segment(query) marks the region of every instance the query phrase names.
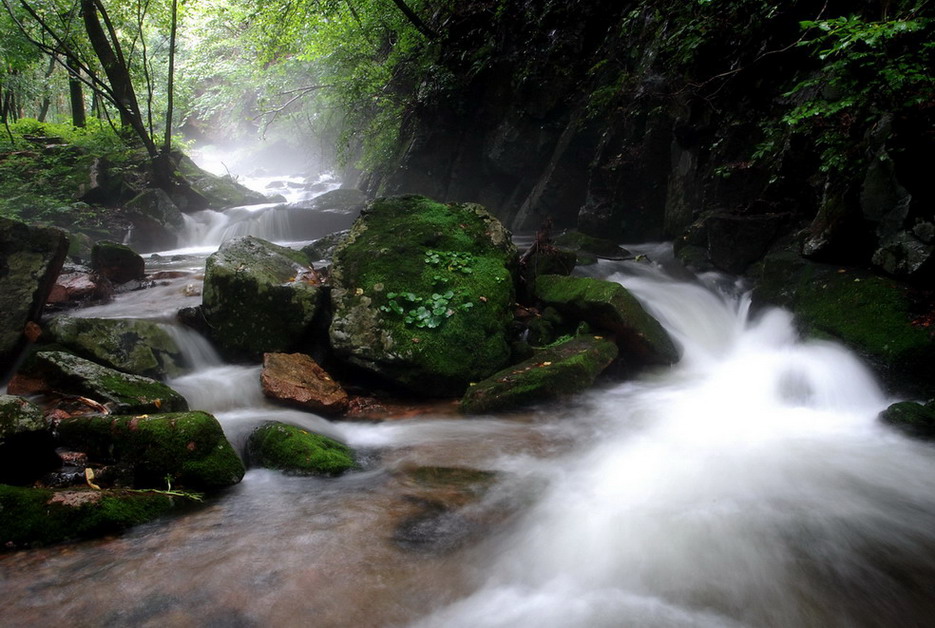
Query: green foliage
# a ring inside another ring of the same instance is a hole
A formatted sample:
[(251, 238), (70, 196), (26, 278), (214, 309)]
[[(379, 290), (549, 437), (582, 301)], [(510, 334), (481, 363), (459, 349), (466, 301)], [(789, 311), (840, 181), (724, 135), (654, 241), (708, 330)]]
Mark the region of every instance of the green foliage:
[(406, 325), (419, 328), (437, 328), (458, 311), (466, 311), (474, 307), (474, 303), (469, 301), (456, 305), (451, 304), (456, 298), (456, 292), (449, 290), (442, 294), (434, 293), (428, 297), (421, 297), (411, 292), (399, 293), (392, 292), (387, 294), (387, 303), (380, 307), (381, 311), (401, 316)]

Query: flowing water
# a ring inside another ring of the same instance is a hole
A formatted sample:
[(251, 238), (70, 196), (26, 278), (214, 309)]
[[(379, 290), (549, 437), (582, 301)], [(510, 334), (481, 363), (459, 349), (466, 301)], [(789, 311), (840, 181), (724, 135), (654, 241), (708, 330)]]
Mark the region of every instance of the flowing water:
[[(92, 316), (144, 316), (166, 323), (187, 347), (192, 371), (170, 383), (196, 408), (214, 412), (237, 447), (258, 421), (285, 420), (342, 439), (363, 454), (363, 470), (335, 479), (300, 478), (251, 469), (242, 482), (198, 509), (140, 526), (116, 538), (0, 555), (0, 615), (3, 625), (144, 626), (377, 626), (462, 627), (727, 626), (926, 626), (935, 623), (935, 449), (882, 427), (875, 416), (890, 402), (862, 364), (840, 345), (799, 339), (789, 313), (773, 309), (751, 314), (748, 298), (722, 276), (692, 277), (670, 265), (667, 246), (640, 247), (654, 263), (602, 262), (584, 272), (623, 283), (662, 321), (684, 351), (678, 366), (646, 373), (633, 382), (606, 384), (576, 399), (505, 417), (458, 417), (449, 403), (417, 417), (374, 423), (328, 421), (315, 415), (269, 405), (260, 393), (257, 367), (224, 364), (200, 338), (170, 324), (177, 308), (198, 303), (203, 255), (160, 255), (149, 260), (149, 271), (171, 271), (172, 276), (154, 289), (120, 295), (114, 304), (80, 312)], [(493, 481), (480, 498), (441, 516), (424, 517), (425, 487), (413, 481), (412, 469), (429, 465), (493, 471)]]

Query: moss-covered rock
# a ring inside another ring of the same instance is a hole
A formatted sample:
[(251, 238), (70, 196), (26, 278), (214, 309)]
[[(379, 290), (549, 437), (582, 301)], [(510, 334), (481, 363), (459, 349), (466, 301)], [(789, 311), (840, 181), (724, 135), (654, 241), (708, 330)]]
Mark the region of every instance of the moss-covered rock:
[(80, 355), (112, 368), (126, 372), (156, 379), (178, 376), (183, 372), (183, 357), (180, 349), (170, 335), (160, 326), (152, 322), (139, 319), (108, 319), (59, 317), (50, 321), (49, 330), (57, 343)]
[(218, 176), (210, 173), (200, 168), (188, 156), (181, 156), (178, 165), (178, 169), (197, 193), (204, 197), (208, 207), (215, 209), (222, 209), (246, 205), (268, 202), (270, 200), (266, 196), (243, 186), (230, 176)]
[(615, 335), (617, 344), (626, 357), (645, 364), (671, 364), (679, 360), (679, 353), (668, 334), (657, 320), (648, 314), (636, 299), (624, 287), (617, 283), (598, 279), (545, 275), (538, 278), (535, 285), (535, 294), (544, 303), (554, 307), (567, 316), (586, 322), (596, 330), (605, 330)]
[(248, 454), (251, 463), (258, 466), (280, 470), (291, 474), (331, 476), (340, 474), (355, 467), (353, 451), (345, 445), (328, 437), (312, 433), (298, 427), (278, 422), (267, 422), (257, 427), (250, 436), (248, 443)]
[(45, 431), (47, 426), (41, 409), (23, 398), (5, 394), (0, 396), (0, 445), (5, 444), (8, 439), (20, 434)]
[(21, 484), (29, 484), (40, 474), (60, 466), (60, 460), (54, 450), (55, 446), (51, 431), (40, 408), (22, 398), (10, 395), (0, 395), (0, 483)]
[(128, 246), (114, 242), (103, 240), (94, 244), (91, 253), (91, 265), (92, 269), (116, 284), (122, 284), (130, 281), (141, 280), (145, 277), (145, 262), (142, 257)]
[(348, 235), (349, 230), (342, 230), (325, 236), (314, 241), (300, 250), (307, 255), (310, 260), (330, 260), (338, 246)]
[(224, 434), (216, 418), (206, 412), (197, 411), (152, 415), (124, 416), (106, 415), (80, 416), (62, 420), (57, 427), (58, 437), (62, 444), (86, 452), (94, 461), (117, 464), (127, 469), (136, 488), (166, 488), (167, 479), (174, 486), (197, 489), (217, 489), (238, 483), (244, 475), (243, 464)]
[(593, 263), (598, 258), (612, 260), (620, 260), (632, 258), (632, 254), (614, 241), (596, 237), (577, 231), (568, 231), (554, 238), (554, 244), (559, 247), (577, 252), (579, 264)]
[(203, 294), (203, 314), (208, 324), (212, 340), (227, 358), (257, 360), (266, 352), (283, 352), (300, 347), (318, 310), (322, 289), (318, 284), (306, 280), (305, 275), (311, 264), (303, 253), (251, 236), (229, 240), (207, 260)]
[(155, 519), (179, 504), (189, 502), (187, 498), (160, 493), (119, 490), (96, 491), (92, 490), (53, 490), (37, 488), (17, 487), (0, 484), (0, 548), (9, 549), (50, 544), (66, 540), (106, 535)]
[(930, 438), (935, 437), (935, 401), (931, 401), (924, 405), (917, 402), (905, 401), (896, 403), (891, 405), (878, 416), (881, 420), (915, 436)]
[(124, 373), (61, 351), (39, 351), (26, 360), (8, 386), (11, 393), (53, 393), (85, 396), (106, 405), (115, 413), (150, 413), (183, 411), (188, 409), (186, 399), (164, 384), (149, 378)]
[(67, 235), (58, 229), (34, 227), (0, 216), (0, 383), (5, 380), (27, 342), (23, 332), (27, 322), (38, 322), (41, 311), (66, 258), (68, 247)]
[(472, 414), (513, 409), (531, 404), (577, 393), (590, 387), (596, 378), (617, 357), (618, 349), (614, 343), (600, 337), (584, 335), (538, 350), (533, 357), (499, 372), (469, 388), (461, 401), (461, 410)]
[(858, 352), (872, 364), (891, 387), (908, 394), (928, 397), (935, 394), (935, 333), (929, 324), (932, 317), (932, 295), (917, 289), (911, 289), (895, 281), (856, 269), (814, 263), (801, 258), (795, 251), (779, 251), (769, 255), (757, 269), (754, 296), (758, 303), (778, 305), (791, 309), (806, 332), (839, 340)]
[(516, 254), (508, 231), (482, 207), (472, 204), (440, 204), (424, 197), (412, 196), (376, 200), (368, 207), (334, 255), (332, 272), (334, 317), (329, 331), (334, 352), (344, 359), (418, 393), (430, 395), (461, 394), (470, 382), (481, 379), (501, 368), (510, 357), (508, 334), (514, 297), (511, 269)]

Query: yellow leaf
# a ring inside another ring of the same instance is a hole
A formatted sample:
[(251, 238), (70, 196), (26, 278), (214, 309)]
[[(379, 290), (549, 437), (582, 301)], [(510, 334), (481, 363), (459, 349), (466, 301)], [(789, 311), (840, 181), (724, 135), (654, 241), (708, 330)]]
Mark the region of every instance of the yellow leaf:
[(94, 483), (93, 481), (95, 477), (94, 471), (90, 467), (85, 469), (85, 473), (84, 473), (87, 485), (91, 488), (95, 490), (101, 490), (100, 486)]

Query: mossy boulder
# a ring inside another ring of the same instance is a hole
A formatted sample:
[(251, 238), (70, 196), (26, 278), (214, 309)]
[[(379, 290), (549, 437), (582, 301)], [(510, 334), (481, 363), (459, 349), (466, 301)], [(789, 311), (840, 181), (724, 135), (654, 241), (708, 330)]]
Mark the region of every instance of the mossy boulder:
[(284, 352), (301, 347), (319, 307), (322, 291), (317, 282), (309, 281), (306, 274), (312, 265), (303, 253), (251, 236), (230, 240), (207, 259), (203, 293), (202, 311), (210, 330), (211, 338), (225, 356), (231, 359), (259, 360), (264, 352)]
[(61, 461), (55, 453), (51, 430), (40, 408), (20, 397), (9, 395), (0, 395), (0, 483), (23, 484), (31, 483), (38, 474), (56, 468)]
[(460, 403), (462, 411), (473, 414), (514, 409), (527, 405), (577, 393), (590, 387), (598, 375), (617, 357), (618, 349), (613, 342), (596, 336), (582, 335), (536, 351), (533, 357), (503, 370), (469, 388)]
[(242, 462), (225, 436), (220, 424), (214, 416), (200, 411), (149, 415), (97, 415), (72, 417), (61, 421), (57, 428), (58, 439), (63, 445), (85, 452), (93, 461), (116, 464), (127, 469), (135, 488), (166, 488), (167, 480), (174, 486), (203, 490), (217, 489), (239, 483), (245, 471)]
[(461, 395), (471, 381), (477, 381), (503, 367), (511, 356), (508, 338), (514, 292), (511, 273), (516, 254), (508, 231), (482, 207), (474, 204), (441, 204), (419, 195), (376, 200), (367, 207), (335, 253), (332, 274), (334, 316), (330, 329), (331, 345), (339, 357), (412, 391), (430, 396)]
[(183, 397), (163, 383), (149, 378), (124, 373), (62, 351), (39, 351), (25, 361), (9, 385), (10, 392), (15, 394), (48, 393), (85, 396), (109, 407), (111, 411), (118, 413), (152, 413), (182, 411), (189, 409)]
[(68, 239), (65, 233), (57, 229), (34, 227), (0, 216), (0, 384), (6, 379), (27, 343), (24, 330), (28, 322), (37, 322), (67, 255)]
[(355, 467), (354, 454), (349, 447), (331, 438), (309, 432), (299, 427), (278, 422), (267, 422), (257, 427), (249, 437), (247, 449), (250, 462), (257, 466), (284, 471), (291, 474), (329, 476), (339, 475)]
[(21, 434), (46, 431), (47, 427), (42, 410), (37, 406), (18, 396), (4, 394), (0, 396), (0, 445), (6, 444), (7, 440)]
[(930, 438), (935, 437), (935, 400), (924, 404), (909, 401), (895, 403), (891, 405), (878, 416), (881, 420), (910, 434), (916, 436)]
[[(213, 209), (220, 209), (267, 202), (270, 200), (264, 195), (239, 184), (232, 176), (218, 176), (201, 169), (188, 156), (181, 156), (177, 168), (189, 183), (192, 189), (202, 196), (209, 207)], [(183, 207), (183, 211), (187, 210)]]
[(793, 251), (779, 251), (771, 254), (760, 264), (754, 276), (757, 280), (754, 296), (757, 303), (783, 306), (793, 311), (805, 332), (843, 342), (870, 362), (891, 388), (907, 395), (928, 397), (935, 394), (935, 332), (931, 326), (933, 297), (931, 292), (908, 287), (897, 282), (859, 269), (834, 266), (807, 261)]
[(80, 355), (112, 368), (126, 372), (156, 379), (178, 376), (184, 371), (182, 352), (169, 334), (156, 323), (139, 319), (109, 319), (58, 317), (49, 322), (49, 330), (56, 343)]
[(123, 205), (125, 214), (132, 222), (134, 226), (129, 235), (129, 244), (141, 251), (163, 250), (175, 247), (178, 239), (177, 234), (184, 224), (182, 213), (167, 193), (159, 188), (147, 188)]
[(145, 262), (143, 258), (129, 247), (125, 245), (110, 241), (102, 240), (94, 244), (91, 253), (91, 266), (93, 270), (116, 284), (123, 284), (132, 281), (139, 281), (145, 278)]
[(555, 246), (568, 250), (574, 251), (577, 255), (578, 264), (588, 264), (595, 263), (597, 259), (620, 260), (632, 258), (632, 254), (614, 241), (596, 237), (577, 231), (569, 231), (556, 236), (553, 241)]
[(188, 502), (187, 498), (158, 493), (121, 490), (55, 490), (27, 487), (17, 487), (0, 484), (0, 548), (11, 549), (50, 544), (72, 539), (93, 537), (111, 534), (154, 519), (166, 513), (181, 503)]
[(596, 330), (603, 330), (613, 334), (618, 345), (626, 358), (643, 364), (668, 365), (678, 361), (679, 353), (671, 338), (658, 321), (646, 312), (637, 300), (619, 283), (597, 279), (548, 275), (542, 275), (535, 282), (535, 294), (545, 305), (553, 307), (566, 316), (586, 322)]

